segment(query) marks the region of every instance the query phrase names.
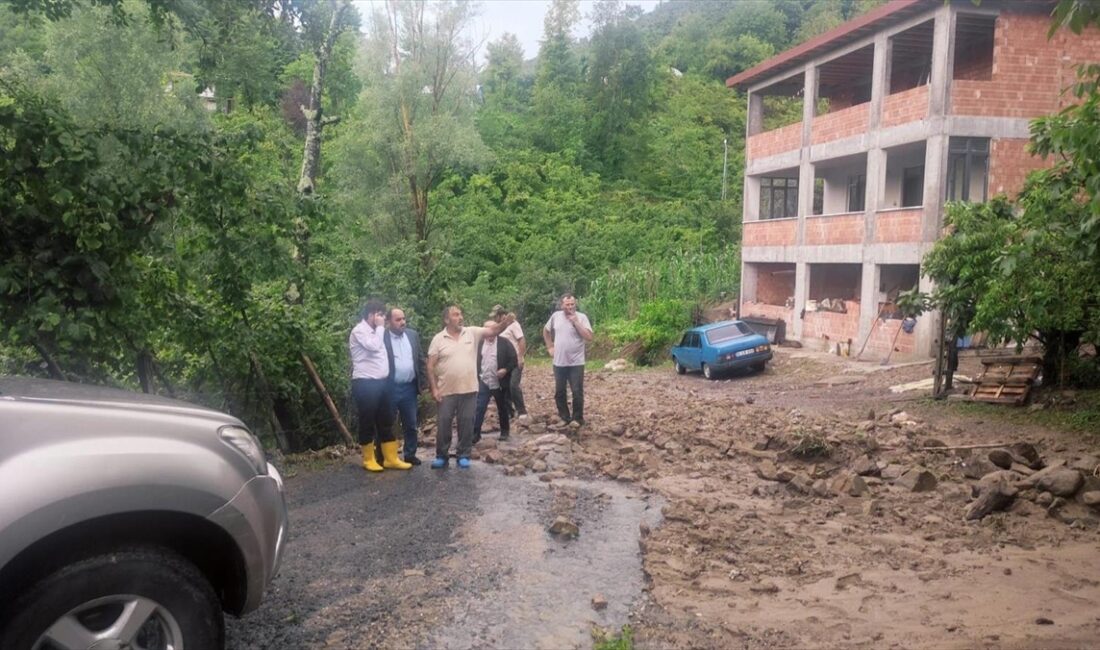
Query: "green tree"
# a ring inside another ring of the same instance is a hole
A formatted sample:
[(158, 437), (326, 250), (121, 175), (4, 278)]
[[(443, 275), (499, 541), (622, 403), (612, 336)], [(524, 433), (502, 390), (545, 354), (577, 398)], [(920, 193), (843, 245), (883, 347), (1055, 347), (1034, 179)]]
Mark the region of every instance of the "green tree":
[(574, 50), (575, 42), (571, 33), (580, 17), (578, 0), (554, 0), (544, 20), (544, 36), (541, 44), (532, 99), (532, 133), (535, 145), (547, 152), (567, 152), (574, 157), (583, 153), (583, 125), (585, 121), (585, 107), (581, 89), (581, 70)]

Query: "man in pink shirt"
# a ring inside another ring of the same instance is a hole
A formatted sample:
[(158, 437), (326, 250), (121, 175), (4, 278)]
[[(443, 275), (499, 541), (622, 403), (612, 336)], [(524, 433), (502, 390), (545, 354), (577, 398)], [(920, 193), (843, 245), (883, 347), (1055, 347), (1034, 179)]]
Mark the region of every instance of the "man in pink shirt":
[[(392, 386), (389, 380), (389, 363), (384, 340), (386, 308), (382, 302), (373, 299), (367, 303), (362, 312), (362, 319), (352, 330), (349, 336), (349, 353), (352, 365), (352, 391), (358, 413), (358, 437), (362, 447), (364, 468), (372, 472), (380, 472), (384, 469), (409, 469), (413, 466), (398, 457), (397, 444), (393, 432)], [(381, 449), (384, 461), (380, 465), (375, 456), (376, 445)]]

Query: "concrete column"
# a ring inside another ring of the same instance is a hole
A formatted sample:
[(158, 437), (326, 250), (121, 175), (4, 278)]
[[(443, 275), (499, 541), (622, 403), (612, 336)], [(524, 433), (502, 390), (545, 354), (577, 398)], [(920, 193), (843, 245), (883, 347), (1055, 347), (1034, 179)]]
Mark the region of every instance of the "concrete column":
[(922, 242), (933, 242), (938, 239), (942, 228), (943, 205), (945, 200), (949, 137), (944, 134), (929, 135), (926, 144), (925, 173), (925, 185), (923, 201), (922, 236)]
[(749, 300), (756, 301), (759, 271), (757, 266), (753, 264), (742, 262), (740, 296), (740, 301), (742, 305)]
[(743, 214), (743, 222), (754, 221), (759, 219), (760, 200), (760, 179), (752, 177), (746, 174), (743, 179), (743, 202), (742, 206)]
[(950, 83), (953, 76), (955, 20), (955, 11), (949, 2), (938, 9), (934, 18), (933, 47), (929, 99), (929, 116), (935, 121), (948, 113), (950, 102)]
[(810, 157), (812, 123), (815, 112), (818, 84), (818, 75), (816, 65), (808, 64), (805, 69), (804, 78), (802, 132), (802, 145), (800, 151), (799, 180), (799, 199), (798, 222), (796, 238), (796, 244), (800, 246), (804, 245), (805, 235), (806, 216), (812, 213), (814, 172)]
[(747, 137), (763, 132), (763, 114), (764, 110), (763, 103), (763, 96), (755, 92), (750, 92), (748, 96)]
[(873, 59), (871, 97), (869, 109), (869, 121), (868, 130), (872, 131), (878, 128), (881, 122), (883, 99), (889, 92), (889, 81), (890, 41), (886, 34), (880, 34), (875, 37)]
[(882, 203), (882, 198), (885, 187), (887, 160), (887, 155), (885, 150), (878, 148), (872, 148), (867, 151), (866, 183), (866, 203), (864, 237), (864, 246), (873, 245), (875, 239), (876, 220), (875, 215)]
[[(914, 333), (915, 338), (914, 351), (916, 355), (926, 354), (933, 357), (936, 350), (940, 319), (943, 315), (937, 310), (924, 313), (918, 318)], [(918, 285), (920, 291), (929, 295), (934, 289), (934, 284), (927, 276), (921, 275)]]
[(857, 354), (864, 341), (870, 332), (878, 313), (878, 290), (880, 275), (880, 266), (872, 261), (864, 261), (862, 267), (861, 282), (859, 331), (858, 340), (854, 342), (855, 349), (851, 351), (853, 355)]
[(794, 303), (793, 312), (793, 332), (792, 337), (798, 340), (802, 340), (803, 330), (803, 322), (802, 315), (804, 311), (808, 294), (809, 283), (808, 266), (806, 262), (800, 261), (796, 263)]

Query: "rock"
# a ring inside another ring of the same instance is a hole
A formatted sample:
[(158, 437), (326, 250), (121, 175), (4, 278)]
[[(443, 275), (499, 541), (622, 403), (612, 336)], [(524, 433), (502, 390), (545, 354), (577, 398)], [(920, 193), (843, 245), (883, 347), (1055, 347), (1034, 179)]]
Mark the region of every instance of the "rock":
[(424, 570), (418, 569), (407, 569), (403, 571), (403, 577), (421, 577), (426, 575)]
[(855, 497), (863, 496), (869, 489), (861, 476), (846, 473), (842, 473), (835, 478), (830, 485), (833, 492), (839, 495), (844, 494)]
[(1035, 470), (1040, 470), (1043, 466), (1042, 461), (1034, 445), (1026, 442), (1020, 442), (1010, 445), (1010, 451), (1022, 461), (1022, 463)]
[(998, 466), (989, 459), (987, 455), (981, 454), (972, 454), (969, 458), (961, 463), (964, 476), (973, 479), (979, 479), (989, 474), (998, 470)]
[(871, 420), (860, 422), (857, 426), (857, 431), (864, 432), (870, 432), (874, 430), (876, 425), (875, 421)]
[(1069, 497), (1075, 493), (1081, 485), (1083, 481), (1081, 474), (1076, 470), (1064, 468), (1058, 468), (1042, 477), (1035, 482), (1036, 487), (1049, 492), (1056, 496)]
[(1065, 460), (1057, 460), (1051, 462), (1044, 468), (1036, 472), (1031, 476), (1021, 482), (1021, 487), (1026, 486), (1030, 487), (1035, 486), (1046, 476), (1056, 471), (1065, 467)]
[(830, 489), (828, 482), (823, 479), (818, 479), (813, 482), (811, 488), (813, 493), (817, 496), (825, 498), (833, 496), (833, 492)]
[(1039, 617), (1034, 621), (1038, 625), (1053, 625), (1054, 621), (1048, 618), (1044, 617)]
[(532, 471), (539, 473), (545, 472), (548, 470), (548, 466), (546, 462), (541, 460), (533, 463), (531, 467)]
[(981, 519), (992, 512), (1003, 510), (1012, 504), (1018, 492), (1017, 488), (1013, 484), (1015, 474), (1008, 472), (995, 472), (984, 477), (979, 483), (979, 495), (967, 510), (965, 519), (973, 521)]
[(935, 438), (927, 438), (923, 440), (922, 446), (932, 448), (942, 448), (947, 446), (942, 440)]
[(549, 532), (554, 535), (564, 539), (573, 539), (579, 536), (579, 527), (572, 521), (562, 516), (558, 516), (554, 521), (549, 528)]
[(813, 482), (808, 476), (800, 472), (798, 472), (793, 474), (793, 475), (787, 484), (789, 489), (795, 493), (808, 494), (811, 492)]
[(608, 602), (604, 596), (600, 594), (597, 594), (592, 597), (591, 602), (592, 608), (597, 611), (601, 611), (607, 608)]
[(862, 578), (860, 573), (856, 572), (838, 578), (835, 584), (835, 590), (846, 590), (848, 587), (860, 585), (863, 583)]
[(483, 461), (490, 464), (497, 464), (501, 463), (503, 456), (502, 452), (496, 449), (492, 449), (485, 452), (482, 456)]
[(627, 369), (628, 365), (626, 359), (619, 358), (610, 361), (605, 364), (604, 369), (614, 371), (621, 371)]
[(779, 587), (774, 582), (768, 581), (763, 581), (756, 584), (750, 585), (749, 590), (755, 593), (764, 593), (773, 594), (780, 591)]
[(890, 463), (881, 469), (881, 476), (884, 480), (893, 481), (901, 477), (905, 472), (905, 468), (897, 464)]
[(1023, 476), (1030, 476), (1036, 472), (1026, 465), (1022, 464), (1018, 462), (1013, 462), (1009, 469)]
[(618, 437), (623, 436), (626, 432), (626, 426), (620, 423), (616, 423), (609, 426), (607, 430), (609, 434)]
[(907, 413), (902, 410), (891, 415), (890, 418), (891, 423), (901, 425), (916, 424), (916, 421)]
[(755, 470), (756, 473), (760, 478), (771, 481), (778, 481), (777, 469), (774, 463), (770, 460), (765, 459), (756, 465)]
[(993, 449), (988, 454), (988, 459), (995, 465), (1003, 469), (1010, 469), (1013, 463), (1013, 456), (1007, 449)]
[(926, 492), (934, 490), (937, 484), (935, 476), (929, 470), (919, 467), (915, 467), (906, 472), (893, 483), (907, 489), (912, 492)]
[(879, 474), (879, 469), (876, 463), (867, 455), (863, 455), (855, 460), (851, 465), (851, 469), (857, 476), (873, 476)]
[(792, 470), (781, 468), (777, 471), (776, 480), (782, 483), (788, 483), (794, 478), (795, 474)]
[(1081, 502), (1089, 506), (1096, 507), (1100, 506), (1100, 491), (1088, 491), (1081, 494)]
[(877, 499), (872, 499), (863, 503), (863, 513), (865, 516), (876, 517), (880, 517), (883, 513), (883, 505), (881, 500)]
[(1053, 495), (1048, 492), (1040, 492), (1035, 499), (1035, 503), (1040, 506), (1045, 507), (1049, 507), (1054, 499)]
[(1069, 467), (1087, 474), (1094, 474), (1100, 465), (1100, 459), (1095, 456), (1084, 456), (1074, 461)]

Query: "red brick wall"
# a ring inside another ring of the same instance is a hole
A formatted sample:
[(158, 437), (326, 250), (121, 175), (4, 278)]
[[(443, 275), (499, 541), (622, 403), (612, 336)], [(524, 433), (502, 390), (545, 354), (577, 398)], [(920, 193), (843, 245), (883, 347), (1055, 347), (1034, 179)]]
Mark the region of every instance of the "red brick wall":
[(1064, 102), (1059, 96), (1062, 89), (1074, 82), (1073, 64), (1100, 59), (1100, 30), (1091, 29), (1080, 37), (1064, 30), (1048, 40), (1049, 16), (1041, 14), (1003, 13), (996, 19), (994, 41), (992, 79), (988, 81), (957, 79), (952, 82), (951, 109), (952, 114), (1029, 118), (1056, 112)]
[(1028, 139), (995, 139), (990, 144), (989, 196), (1003, 193), (1013, 198), (1022, 188), (1027, 174), (1034, 170), (1047, 166), (1051, 163), (1030, 155), (1026, 150)]
[(805, 242), (810, 245), (858, 244), (863, 242), (864, 232), (864, 215), (859, 214), (808, 217), (806, 221)]
[(757, 273), (755, 302), (763, 303), (771, 305), (785, 305), (789, 299), (793, 299), (795, 291), (795, 264), (789, 264), (784, 272), (778, 273), (769, 270), (769, 266), (761, 265), (757, 266)]
[(900, 332), (902, 320), (898, 319), (888, 319), (884, 320), (875, 320), (864, 353), (865, 358), (885, 358), (893, 345), (894, 349), (891, 359), (914, 356), (916, 333)]
[(743, 247), (764, 246), (794, 245), (796, 240), (797, 226), (797, 219), (751, 221), (743, 223), (742, 229), (743, 233)]
[(927, 117), (929, 100), (928, 96), (929, 88), (926, 84), (886, 96), (883, 102), (883, 111), (881, 121), (883, 128), (921, 120)]
[(812, 123), (811, 131), (813, 144), (818, 144), (851, 136), (864, 133), (868, 128), (869, 103), (865, 103), (815, 117)]
[(922, 239), (922, 225), (923, 209), (908, 209), (904, 210), (876, 212), (875, 223), (874, 242), (879, 243), (918, 242)]
[(748, 138), (746, 146), (746, 156), (748, 160), (761, 158), (797, 149), (801, 147), (802, 125), (800, 121), (780, 128), (753, 135)]
[[(859, 344), (858, 335), (860, 312), (860, 305), (859, 301), (845, 300), (847, 313), (839, 313), (822, 311), (812, 312), (806, 312), (803, 322), (802, 339), (805, 344), (816, 340), (821, 347), (831, 348), (837, 342), (846, 343), (848, 339), (852, 339), (853, 347)], [(858, 352), (857, 347), (851, 354)]]

